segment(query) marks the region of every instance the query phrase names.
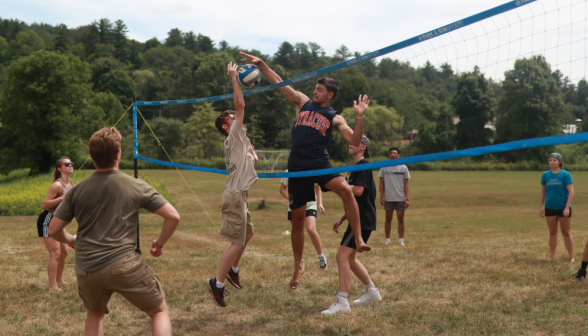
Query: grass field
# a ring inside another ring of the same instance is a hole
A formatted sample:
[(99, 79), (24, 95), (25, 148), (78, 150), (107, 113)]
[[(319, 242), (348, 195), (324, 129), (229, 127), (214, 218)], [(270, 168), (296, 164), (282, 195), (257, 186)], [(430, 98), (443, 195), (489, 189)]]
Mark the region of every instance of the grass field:
[[(327, 212), (318, 218), (318, 228), (329, 263), (328, 271), (320, 271), (314, 249), (307, 237), (304, 256), (307, 267), (299, 290), (291, 291), (288, 287), (293, 268), (290, 238), (281, 234), (290, 228), (286, 219), (287, 203), (279, 194), (279, 180), (261, 180), (249, 190), (250, 206), (256, 234), (241, 263), (243, 290), (230, 290), (225, 309), (216, 306), (206, 290), (204, 280), (215, 275), (227, 243), (217, 238), (224, 176), (193, 172), (183, 173), (199, 197), (200, 205), (175, 171), (140, 171), (154, 180), (164, 180), (182, 217), (180, 225), (159, 259), (152, 258), (143, 247), (145, 258), (161, 279), (170, 305), (175, 335), (389, 335), (436, 334), (447, 335), (579, 335), (588, 333), (588, 282), (572, 283), (571, 278), (577, 269), (588, 234), (586, 221), (588, 194), (588, 172), (573, 172), (576, 195), (572, 223), (577, 262), (570, 264), (560, 235), (555, 262), (548, 262), (548, 231), (545, 221), (538, 214), (541, 172), (411, 172), (411, 207), (406, 214), (407, 231), (405, 247), (384, 244), (383, 209), (378, 205), (378, 229), (368, 241), (374, 249), (357, 257), (365, 264), (384, 300), (372, 306), (353, 308), (351, 313), (325, 317), (319, 313), (330, 306), (338, 290), (335, 254), (342, 235), (331, 232), (331, 226), (343, 208), (334, 195), (326, 194), (324, 202)], [(72, 265), (66, 267), (65, 279), (71, 283), (63, 292), (49, 292), (45, 266), (48, 256), (41, 239), (36, 237), (35, 217), (0, 217), (0, 335), (83, 335), (85, 311), (78, 296)], [(115, 294), (105, 324), (106, 335), (150, 335), (149, 318)], [(159, 234), (161, 219), (151, 214), (141, 216), (141, 239), (144, 247)], [(354, 277), (350, 292), (350, 301), (363, 295), (363, 285)], [(261, 199), (265, 199), (270, 209), (255, 210)], [(66, 262), (74, 263), (72, 250)], [(68, 229), (73, 233), (76, 228), (73, 222)]]

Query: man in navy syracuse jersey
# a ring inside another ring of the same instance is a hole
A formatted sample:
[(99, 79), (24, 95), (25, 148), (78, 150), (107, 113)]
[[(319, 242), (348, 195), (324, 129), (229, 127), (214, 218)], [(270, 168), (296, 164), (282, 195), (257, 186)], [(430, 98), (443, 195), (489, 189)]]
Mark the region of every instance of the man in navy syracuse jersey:
[[(288, 171), (293, 172), (332, 168), (326, 147), (333, 131), (338, 131), (347, 142), (358, 147), (361, 143), (363, 132), (363, 120), (369, 101), (367, 94), (353, 102), (357, 117), (355, 129), (350, 128), (342, 117), (329, 105), (338, 92), (338, 86), (336, 80), (329, 78), (318, 78), (312, 100), (302, 93), (294, 90), (290, 85), (278, 89), (290, 103), (296, 106), (296, 120), (293, 126), (291, 150), (288, 162)], [(325, 175), (296, 178), (290, 178), (288, 190), (292, 215), (292, 231), (291, 235), (295, 266), (294, 274), (290, 283), (292, 290), (297, 288), (304, 270), (302, 263), (304, 240), (305, 207), (307, 202), (314, 201), (314, 183), (320, 185), (323, 191), (332, 191), (341, 197), (348, 220), (355, 237), (358, 252), (368, 251), (372, 248), (364, 243), (361, 233), (359, 210), (351, 188), (340, 174)], [(283, 81), (261, 58), (240, 52), (246, 58), (242, 60), (255, 64), (265, 76), (272, 85)]]

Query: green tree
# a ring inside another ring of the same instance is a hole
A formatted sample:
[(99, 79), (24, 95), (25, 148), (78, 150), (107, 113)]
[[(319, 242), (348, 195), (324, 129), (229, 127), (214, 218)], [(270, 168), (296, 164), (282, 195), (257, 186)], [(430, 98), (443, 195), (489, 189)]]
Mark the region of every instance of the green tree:
[(418, 133), (414, 144), (417, 149), (417, 154), (427, 154), (454, 150), (455, 128), (453, 122), (452, 114), (450, 109), (447, 105), (439, 103), (425, 102), (422, 111), (421, 119), (418, 126)]
[(194, 111), (192, 115), (186, 122), (184, 129), (187, 146), (185, 150), (185, 157), (190, 158), (209, 159), (213, 157), (224, 157), (224, 144), (225, 137), (216, 129), (215, 120), (219, 116), (219, 112), (214, 109), (211, 102), (201, 104), (193, 105)]
[(109, 92), (114, 94), (124, 106), (128, 106), (132, 103), (132, 99), (136, 94), (136, 88), (135, 83), (131, 77), (125, 71), (119, 70), (112, 70), (100, 77), (100, 80), (95, 88), (95, 91), (100, 92)]
[(197, 36), (191, 31), (188, 32), (184, 34), (183, 35), (183, 44), (185, 48), (192, 52), (196, 53), (199, 51), (198, 44)]
[(31, 30), (27, 30), (21, 32), (17, 34), (15, 39), (9, 42), (7, 53), (9, 59), (14, 60), (24, 56), (27, 56), (32, 53), (39, 50), (44, 49), (45, 45), (43, 40), (39, 37), (37, 33)]
[(198, 44), (200, 51), (204, 52), (205, 53), (212, 53), (215, 51), (214, 46), (213, 40), (209, 37), (202, 34), (198, 34), (197, 38)]
[(114, 54), (115, 58), (124, 63), (128, 62), (130, 54), (130, 52), (127, 37), (126, 35), (128, 31), (126, 24), (121, 20), (116, 20), (112, 31), (113, 39), (113, 44), (115, 48), (115, 52)]
[[(105, 92), (98, 92), (91, 100), (91, 105), (99, 108), (103, 110), (104, 116), (104, 126), (114, 126), (122, 116), (127, 109), (126, 107), (123, 107), (120, 101), (114, 94)], [(121, 133), (125, 134), (131, 129), (129, 124), (125, 121), (129, 118), (124, 118), (126, 119), (121, 120), (117, 126), (117, 127)]]
[[(182, 121), (175, 119), (170, 119), (163, 117), (158, 117), (149, 121), (150, 130), (145, 124), (141, 128), (141, 137), (139, 152), (144, 155), (166, 161), (169, 161), (168, 154), (175, 160), (180, 152), (181, 149), (184, 148), (184, 124)], [(165, 148), (165, 152), (161, 147)]]
[(57, 35), (54, 40), (54, 50), (64, 53), (68, 52), (71, 41), (70, 32), (66, 24), (61, 24), (57, 26)]
[(91, 108), (87, 100), (93, 96), (89, 82), (90, 72), (87, 65), (74, 56), (67, 56), (54, 52), (38, 51), (28, 56), (20, 58), (11, 64), (7, 81), (1, 86), (0, 107), (0, 117), (2, 124), (0, 131), (0, 172), (5, 173), (18, 168), (31, 168), (31, 174), (49, 171), (58, 157), (66, 155), (78, 162), (81, 141), (88, 141), (81, 136), (89, 134), (97, 124), (103, 123), (99, 110)]
[(177, 28), (176, 28), (169, 30), (167, 39), (165, 41), (165, 46), (168, 47), (182, 46), (184, 41), (181, 30)]
[[(561, 134), (562, 119), (565, 115), (563, 99), (555, 78), (551, 75), (551, 67), (542, 55), (519, 59), (515, 61), (514, 69), (506, 71), (503, 83), (504, 94), (500, 102), (496, 126), (497, 132), (496, 139), (497, 143)], [(508, 152), (502, 155), (507, 161), (528, 160), (545, 161), (549, 154), (553, 150), (553, 146), (548, 146)]]
[(461, 149), (485, 146), (490, 144), (491, 132), (485, 129), (486, 123), (492, 120), (493, 116), (494, 100), (494, 95), (489, 80), (486, 79), (482, 73), (465, 73), (460, 76), (457, 82), (457, 90), (454, 95), (451, 104), (455, 113), (460, 119), (457, 125), (457, 137), (455, 142), (457, 149)]

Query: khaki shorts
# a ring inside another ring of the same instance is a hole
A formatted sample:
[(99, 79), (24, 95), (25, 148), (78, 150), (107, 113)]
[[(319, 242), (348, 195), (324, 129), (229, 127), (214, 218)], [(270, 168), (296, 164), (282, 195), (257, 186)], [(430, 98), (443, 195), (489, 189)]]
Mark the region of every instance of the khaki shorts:
[(74, 269), (76, 274), (79, 295), (88, 311), (109, 314), (108, 303), (111, 297), (114, 292), (118, 293), (142, 311), (149, 311), (159, 306), (165, 300), (165, 294), (159, 280), (153, 271), (144, 261), (140, 254), (134, 252), (116, 260), (110, 264), (94, 272), (87, 272), (75, 265)]
[(235, 244), (241, 245), (245, 245), (246, 235), (254, 232), (252, 220), (248, 208), (247, 191), (241, 191), (226, 189), (222, 196), (222, 222), (220, 230), (219, 237)]

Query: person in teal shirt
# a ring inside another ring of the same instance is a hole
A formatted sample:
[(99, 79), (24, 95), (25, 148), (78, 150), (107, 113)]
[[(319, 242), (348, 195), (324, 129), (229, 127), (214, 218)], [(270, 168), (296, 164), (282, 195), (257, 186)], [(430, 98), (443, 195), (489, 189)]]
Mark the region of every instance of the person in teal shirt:
[(569, 254), (570, 260), (574, 262), (574, 251), (573, 238), (571, 234), (572, 201), (574, 196), (573, 185), (573, 180), (570, 173), (563, 169), (562, 156), (558, 153), (551, 153), (549, 160), (550, 170), (543, 173), (541, 181), (542, 187), (541, 193), (540, 216), (546, 218), (550, 235), (549, 239), (550, 251), (549, 261), (554, 260), (557, 242), (557, 230), (559, 222), (565, 245)]

